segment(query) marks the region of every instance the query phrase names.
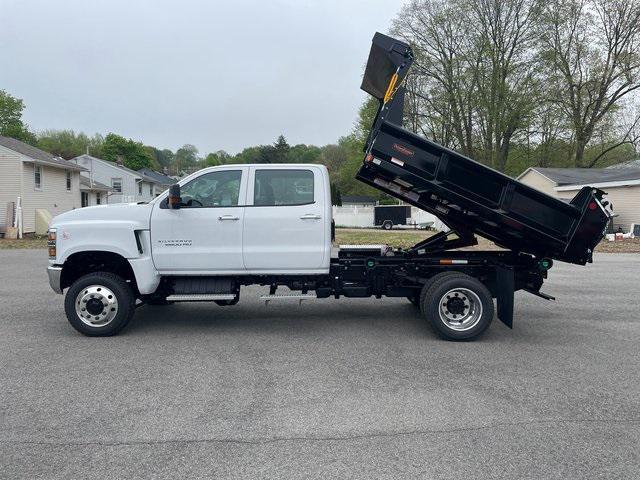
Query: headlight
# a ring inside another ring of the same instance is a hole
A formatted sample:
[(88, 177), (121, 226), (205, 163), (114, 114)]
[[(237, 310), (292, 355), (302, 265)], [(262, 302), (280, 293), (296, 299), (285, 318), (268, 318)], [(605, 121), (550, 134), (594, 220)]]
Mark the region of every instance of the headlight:
[(54, 259), (56, 258), (56, 250), (57, 230), (54, 228), (48, 230), (48, 237), (47, 242), (49, 258)]

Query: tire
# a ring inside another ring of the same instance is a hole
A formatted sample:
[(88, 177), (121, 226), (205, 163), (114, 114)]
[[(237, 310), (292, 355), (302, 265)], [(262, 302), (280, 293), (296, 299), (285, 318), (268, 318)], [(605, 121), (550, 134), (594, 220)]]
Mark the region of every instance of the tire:
[(422, 312), (439, 335), (447, 340), (460, 341), (475, 339), (485, 332), (492, 322), (494, 314), (494, 308), (492, 296), (486, 287), (478, 280), (465, 274), (454, 272), (446, 272), (433, 277), (431, 282), (423, 288), (421, 299)]
[(451, 271), (445, 271), (437, 274), (427, 280), (423, 286), (420, 293), (419, 298), (419, 306), (422, 313), (424, 314), (423, 306), (425, 303), (426, 296), (428, 292), (430, 287), (436, 282), (442, 281), (443, 279), (448, 278), (452, 276), (467, 276), (461, 272)]
[(388, 231), (392, 229), (393, 227), (393, 222), (388, 220), (383, 222), (382, 227), (383, 229)]
[(75, 281), (68, 290), (65, 299), (65, 310), (68, 321), (79, 332), (88, 336), (111, 336), (120, 332), (129, 322), (135, 311), (135, 295), (129, 284), (122, 278), (114, 274), (106, 272), (95, 272), (84, 276)]

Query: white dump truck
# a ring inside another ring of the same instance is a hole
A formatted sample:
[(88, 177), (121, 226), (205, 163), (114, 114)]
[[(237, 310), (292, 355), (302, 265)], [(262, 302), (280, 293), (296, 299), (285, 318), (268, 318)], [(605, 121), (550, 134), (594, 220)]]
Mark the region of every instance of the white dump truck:
[[(417, 306), (439, 334), (451, 340), (473, 339), (485, 331), (494, 317), (494, 297), (497, 302), (497, 318), (512, 327), (514, 291), (523, 290), (550, 300), (540, 289), (554, 259), (583, 265), (592, 260), (592, 250), (602, 238), (611, 213), (602, 191), (585, 186), (569, 204), (553, 198), (459, 154), (402, 129), (402, 82), (413, 59), (409, 45), (380, 34), (375, 35), (362, 87), (381, 102), (367, 142), (363, 163), (355, 177), (367, 184), (437, 216), (450, 230), (429, 237), (411, 248), (401, 249), (375, 245), (334, 247), (329, 172), (323, 165), (295, 164), (227, 165), (207, 168), (186, 177), (150, 203), (95, 206), (76, 210), (54, 217), (49, 230), (49, 280), (54, 292), (66, 292), (65, 309), (70, 324), (85, 335), (104, 336), (116, 334), (127, 325), (139, 305), (207, 300), (228, 308), (238, 302), (243, 285), (268, 285), (265, 301), (316, 298), (363, 297), (404, 297)], [(465, 251), (458, 248), (477, 244), (476, 233), (505, 248), (501, 251)], [(279, 287), (288, 287), (290, 293), (278, 294)]]

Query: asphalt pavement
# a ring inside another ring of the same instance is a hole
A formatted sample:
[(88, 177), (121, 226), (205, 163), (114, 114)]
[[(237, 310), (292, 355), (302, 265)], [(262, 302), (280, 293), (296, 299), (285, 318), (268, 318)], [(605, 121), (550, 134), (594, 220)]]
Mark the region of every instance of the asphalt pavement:
[(63, 297), (53, 293), (47, 284), (45, 250), (0, 251), (0, 479), (214, 478), (218, 479), (287, 478), (357, 479), (392, 478), (529, 478), (544, 479), (636, 478), (640, 477), (640, 255), (601, 254), (587, 267), (555, 264), (543, 291), (557, 297), (554, 303), (523, 293), (517, 293), (513, 331), (496, 320), (479, 342), (455, 343), (440, 340), (408, 301), (401, 299), (332, 299), (264, 306), (257, 298), (262, 289), (244, 288), (239, 305), (181, 304), (163, 307), (141, 307), (125, 332), (113, 338), (86, 338), (69, 327), (63, 312)]

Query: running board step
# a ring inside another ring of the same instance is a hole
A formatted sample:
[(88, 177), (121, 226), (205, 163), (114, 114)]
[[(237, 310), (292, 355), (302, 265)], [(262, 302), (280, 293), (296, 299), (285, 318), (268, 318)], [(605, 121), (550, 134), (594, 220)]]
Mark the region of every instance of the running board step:
[(234, 300), (237, 296), (234, 294), (176, 294), (170, 295), (166, 298), (167, 301), (182, 302), (211, 301), (222, 300)]
[(313, 299), (317, 299), (317, 294), (274, 294), (272, 295), (264, 295), (260, 296), (260, 300), (264, 300), (266, 306), (271, 301), (292, 300), (298, 300), (300, 305), (303, 300)]

